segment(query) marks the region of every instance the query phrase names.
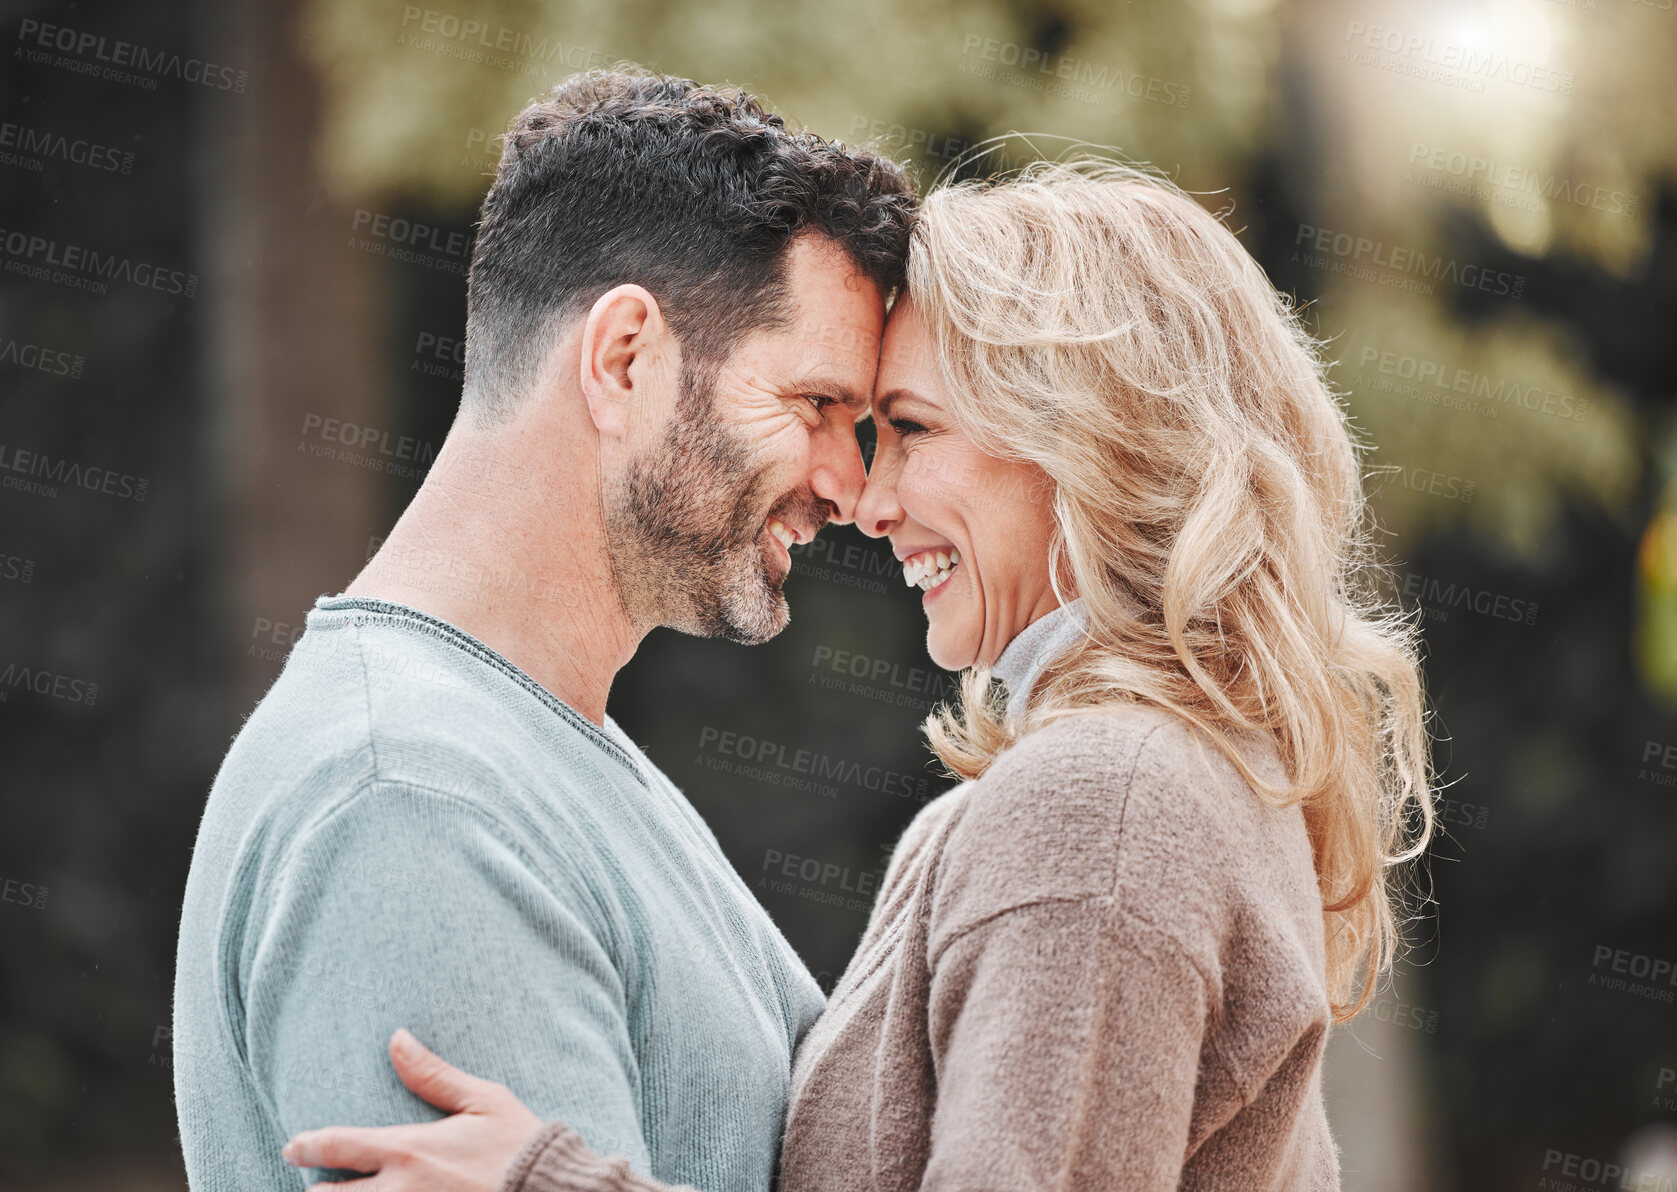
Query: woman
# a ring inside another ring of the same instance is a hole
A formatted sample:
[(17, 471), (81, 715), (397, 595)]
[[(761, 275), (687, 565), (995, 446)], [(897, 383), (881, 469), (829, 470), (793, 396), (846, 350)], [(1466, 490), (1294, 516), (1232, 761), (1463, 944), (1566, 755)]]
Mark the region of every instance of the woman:
[[(1328, 1026), (1362, 1010), (1397, 944), (1392, 863), (1417, 856), (1432, 832), (1430, 777), (1413, 628), (1374, 599), (1357, 451), (1310, 340), (1229, 230), (1171, 185), (1123, 166), (1041, 165), (1004, 184), (947, 186), (928, 197), (910, 255), (907, 295), (889, 319), (874, 404), (879, 443), (856, 519), (867, 534), (889, 537), (925, 607), (931, 658), (964, 674), (960, 704), (927, 720), (932, 748), (963, 784), (923, 809), (896, 849), (860, 949), (798, 1054), (780, 1165), (783, 1189), (1337, 1188), (1337, 1163), (1319, 1086)], [(286, 1149), (294, 1163), (381, 1172), (376, 1188), (644, 1189), (663, 1186), (591, 1151), (562, 1123), (541, 1124), (503, 1089), (457, 1072), (400, 1034), (392, 1055), (410, 1086), (457, 1115), (425, 1126), (307, 1132)]]

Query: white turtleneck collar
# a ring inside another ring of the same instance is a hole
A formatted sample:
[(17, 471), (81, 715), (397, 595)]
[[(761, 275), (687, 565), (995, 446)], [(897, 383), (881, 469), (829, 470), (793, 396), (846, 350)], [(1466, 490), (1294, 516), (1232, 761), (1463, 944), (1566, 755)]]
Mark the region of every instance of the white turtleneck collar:
[(1011, 718), (1022, 715), (1030, 692), (1042, 671), (1085, 633), (1086, 615), (1082, 599), (1077, 598), (1052, 610), (1029, 625), (1014, 637), (990, 669), (991, 677), (1001, 681), (1008, 690), (1007, 715)]

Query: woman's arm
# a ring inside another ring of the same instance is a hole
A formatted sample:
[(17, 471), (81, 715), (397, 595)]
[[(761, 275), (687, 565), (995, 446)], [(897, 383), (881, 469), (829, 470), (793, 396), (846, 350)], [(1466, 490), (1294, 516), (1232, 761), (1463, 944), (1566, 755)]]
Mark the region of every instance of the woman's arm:
[(1171, 939), (1120, 911), (1110, 897), (1044, 900), (1005, 911), (942, 943), (934, 962), (928, 1018), (938, 1091), (923, 1192), (1010, 1192), (1049, 1187), (1120, 1187), (1132, 1192), (1176, 1190), (1186, 1161), (1206, 1025), (1212, 1006), (1206, 980)]
[(291, 1138), (281, 1154), (292, 1166), (354, 1170), (375, 1178), (314, 1185), (309, 1192), (376, 1187), (377, 1192), (609, 1192), (695, 1192), (689, 1188), (666, 1185), (632, 1172), (625, 1157), (604, 1158), (588, 1148), (579, 1134), (562, 1122), (544, 1123), (503, 1085), (468, 1075), (435, 1055), (404, 1029), (392, 1036), (389, 1056), (404, 1086), (452, 1116), (427, 1123), (379, 1128), (331, 1127), (303, 1132)]

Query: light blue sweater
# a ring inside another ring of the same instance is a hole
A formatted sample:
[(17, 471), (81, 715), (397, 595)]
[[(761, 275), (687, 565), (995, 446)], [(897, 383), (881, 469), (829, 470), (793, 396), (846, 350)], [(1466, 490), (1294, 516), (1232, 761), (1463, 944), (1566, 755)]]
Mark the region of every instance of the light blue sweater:
[(389, 1125), (440, 1116), (398, 1083), (387, 1058), (387, 1038), (400, 1025), (466, 1071), (509, 1085), (538, 1116), (570, 1122), (596, 1152), (627, 1154), (636, 1171), (718, 1192), (768, 1190), (780, 1141), (793, 1049), (824, 1006), (819, 988), (740, 878), (693, 807), (612, 722), (597, 728), (484, 645), (446, 623), (398, 605), (338, 596), (319, 600), (282, 674), (235, 739), (209, 795), (188, 879), (177, 959), (174, 1025), (176, 1104), (191, 1187), (199, 1192), (299, 1189), (319, 1176), (285, 1166), (279, 1150), (292, 1132), (330, 1124)]

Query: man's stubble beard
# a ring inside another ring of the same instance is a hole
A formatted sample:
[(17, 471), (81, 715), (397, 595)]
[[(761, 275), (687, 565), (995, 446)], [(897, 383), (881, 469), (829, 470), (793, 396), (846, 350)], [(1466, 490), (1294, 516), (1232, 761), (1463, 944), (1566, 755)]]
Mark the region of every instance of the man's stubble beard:
[[(624, 604), (633, 616), (695, 636), (724, 638), (741, 644), (759, 644), (776, 636), (789, 622), (789, 608), (780, 582), (770, 577), (759, 541), (769, 509), (764, 503), (770, 467), (752, 465), (749, 448), (726, 427), (714, 411), (712, 376), (695, 376), (684, 362), (676, 410), (660, 444), (631, 461), (623, 480), (606, 495), (607, 547)], [(814, 496), (780, 502), (802, 509)]]

